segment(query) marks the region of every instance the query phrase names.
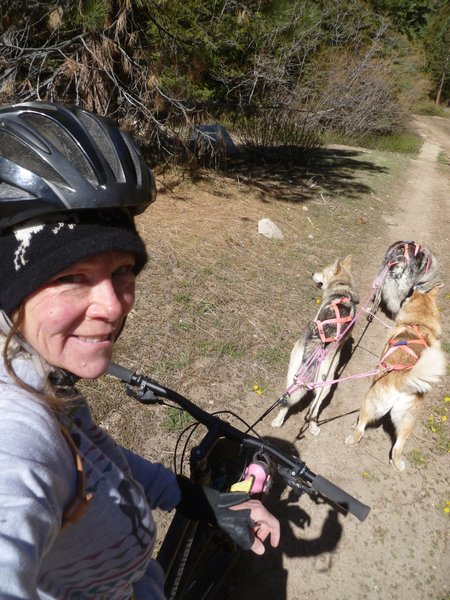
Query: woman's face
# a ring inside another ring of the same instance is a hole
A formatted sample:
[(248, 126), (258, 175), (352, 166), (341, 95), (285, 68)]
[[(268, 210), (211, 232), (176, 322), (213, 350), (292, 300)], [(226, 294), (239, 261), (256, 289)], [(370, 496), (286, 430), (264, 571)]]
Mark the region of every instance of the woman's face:
[(59, 274), (42, 286), (25, 300), (23, 318), (19, 328), (23, 336), (34, 349), (53, 366), (67, 370), (80, 377), (90, 379), (98, 377), (106, 372), (112, 356), (114, 340), (134, 302), (135, 294), (134, 256), (130, 253), (118, 252), (109, 252), (79, 262)]

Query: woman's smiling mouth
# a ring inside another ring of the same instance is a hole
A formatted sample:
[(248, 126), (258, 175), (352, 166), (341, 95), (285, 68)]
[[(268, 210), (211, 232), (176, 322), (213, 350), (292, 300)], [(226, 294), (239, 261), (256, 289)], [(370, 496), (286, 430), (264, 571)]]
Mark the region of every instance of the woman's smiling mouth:
[(107, 335), (97, 336), (87, 336), (89, 337), (81, 336), (73, 336), (75, 337), (79, 340), (83, 342), (95, 344), (96, 343), (100, 343), (110, 341), (112, 341), (113, 337), (111, 333)]

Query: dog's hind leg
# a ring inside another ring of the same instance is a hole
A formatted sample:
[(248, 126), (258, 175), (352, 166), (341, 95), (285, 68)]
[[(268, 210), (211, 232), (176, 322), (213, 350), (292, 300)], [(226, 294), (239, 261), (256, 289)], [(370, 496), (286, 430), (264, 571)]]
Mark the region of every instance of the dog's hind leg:
[[(316, 388), (316, 393), (307, 413), (305, 420), (309, 422), (309, 430), (312, 435), (318, 436), (320, 433), (320, 428), (317, 423), (320, 407), (331, 388), (331, 384)], [(325, 381), (333, 379), (339, 362), (340, 353), (337, 349), (331, 359), (327, 359), (319, 366), (316, 381), (321, 383)]]
[[(304, 336), (296, 342), (291, 352), (286, 382), (287, 390), (294, 384), (296, 376), (303, 363), (305, 348), (305, 333)], [(302, 397), (306, 394), (307, 390), (302, 388), (297, 388), (291, 395), (285, 394), (282, 401), (280, 403), (282, 407), (280, 410), (278, 415), (271, 421), (271, 426), (278, 428), (282, 426), (290, 407), (300, 401)]]
[(406, 441), (414, 428), (417, 420), (417, 411), (415, 407), (402, 411), (400, 415), (396, 412), (394, 407), (391, 412), (391, 417), (396, 429), (396, 441), (392, 449), (390, 463), (399, 471), (405, 471), (405, 462), (400, 458)]
[(358, 444), (363, 436), (366, 428), (368, 424), (380, 418), (389, 411), (390, 406), (384, 406), (380, 407), (378, 400), (378, 391), (376, 386), (372, 386), (362, 401), (358, 417), (358, 421), (353, 435), (349, 436), (345, 439), (345, 445), (350, 446)]
[(286, 403), (280, 410), (277, 416), (272, 420), (271, 425), (272, 427), (276, 428), (280, 428), (283, 424), (290, 407), (290, 406), (286, 400)]
[(365, 410), (365, 405), (363, 401), (358, 418), (357, 424), (355, 430), (353, 434), (345, 438), (345, 445), (352, 446), (358, 444), (363, 436), (366, 428), (369, 423), (373, 420), (372, 416), (369, 412)]

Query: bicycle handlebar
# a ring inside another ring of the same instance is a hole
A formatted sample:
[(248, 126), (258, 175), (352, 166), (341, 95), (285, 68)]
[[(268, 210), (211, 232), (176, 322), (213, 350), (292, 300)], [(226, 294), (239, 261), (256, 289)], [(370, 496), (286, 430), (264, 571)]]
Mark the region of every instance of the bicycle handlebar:
[(220, 418), (205, 411), (183, 396), (147, 377), (136, 373), (127, 368), (111, 362), (107, 372), (130, 386), (139, 388), (138, 395), (133, 395), (143, 404), (157, 403), (161, 397), (174, 402), (187, 412), (197, 421), (206, 426), (208, 430), (215, 429), (217, 434), (269, 455), (277, 463), (283, 465), (288, 472), (288, 478), (292, 481), (301, 480), (314, 490), (327, 498), (362, 521), (369, 515), (370, 508), (325, 478), (311, 471), (304, 462), (290, 456), (275, 446), (264, 440), (246, 434)]

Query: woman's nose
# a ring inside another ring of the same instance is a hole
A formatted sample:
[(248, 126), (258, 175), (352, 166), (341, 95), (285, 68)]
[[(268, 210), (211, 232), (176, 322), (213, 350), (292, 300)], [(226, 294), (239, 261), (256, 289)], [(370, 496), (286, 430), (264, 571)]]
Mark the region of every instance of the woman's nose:
[(88, 313), (90, 317), (101, 318), (111, 321), (117, 320), (123, 316), (123, 306), (120, 298), (111, 280), (106, 278), (91, 288), (91, 295)]

